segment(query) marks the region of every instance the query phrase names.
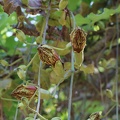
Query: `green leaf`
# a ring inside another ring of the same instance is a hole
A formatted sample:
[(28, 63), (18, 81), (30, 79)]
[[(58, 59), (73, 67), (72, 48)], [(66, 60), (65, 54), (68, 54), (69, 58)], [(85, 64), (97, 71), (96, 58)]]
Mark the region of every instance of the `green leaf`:
[(26, 117), (25, 120), (33, 120), (35, 118), (33, 117)]
[(61, 120), (61, 118), (59, 117), (55, 117), (50, 120)]
[(18, 29), (16, 31), (16, 36), (20, 42), (25, 42), (26, 40), (26, 36), (23, 31), (22, 31)]
[(83, 62), (84, 56), (84, 51), (79, 52), (81, 53), (74, 52), (75, 60), (75, 68), (79, 69)]
[(21, 3), (25, 5), (28, 6), (29, 0), (20, 0), (23, 2)]
[(0, 5), (0, 12), (3, 12), (3, 7), (4, 6)]
[(5, 79), (1, 80), (0, 81), (0, 88), (2, 89), (6, 89), (10, 87), (12, 82), (12, 79), (8, 78)]
[(61, 17), (62, 11), (54, 11), (56, 12), (52, 12), (50, 15), (48, 23), (50, 26), (59, 26), (60, 25), (59, 20)]
[[(52, 97), (49, 91), (44, 89), (40, 88), (40, 94), (41, 92), (40, 97), (42, 99), (50, 99)], [(39, 90), (39, 89), (38, 88), (38, 90)]]
[(51, 68), (47, 68), (46, 70), (42, 69), (41, 70), (41, 82), (42, 88), (48, 89), (50, 86), (50, 77), (49, 79), (50, 73), (52, 70)]
[(105, 92), (107, 97), (111, 99), (113, 98), (113, 93), (110, 89), (106, 89), (106, 91)]
[(43, 25), (43, 24), (45, 20), (46, 19), (42, 16), (40, 16), (39, 20), (35, 26), (36, 26), (37, 31), (41, 32)]
[(90, 65), (85, 66), (87, 65), (82, 65), (80, 68), (80, 70), (84, 72), (86, 74), (93, 74), (94, 72), (94, 65), (92, 64), (88, 64)]
[(79, 8), (81, 1), (82, 0), (68, 0), (68, 8), (72, 11), (77, 10), (75, 9)]
[(17, 75), (18, 75), (20, 79), (25, 80), (26, 76), (26, 71), (25, 71), (22, 69), (18, 69), (17, 71)]
[(21, 65), (17, 68), (19, 68), (25, 71), (27, 70), (27, 66), (25, 65)]
[(68, 2), (68, 0), (60, 0), (59, 5), (59, 9), (62, 10), (67, 6)]
[(11, 85), (12, 83), (12, 79), (8, 78), (6, 79), (0, 80), (0, 97), (2, 94), (2, 90), (4, 89), (8, 89)]
[(89, 24), (91, 22), (89, 18), (88, 20), (87, 16), (86, 18), (79, 14), (78, 13), (75, 17), (76, 24), (79, 26), (83, 25), (84, 24)]
[[(61, 42), (55, 42), (51, 45), (56, 47), (58, 48), (54, 50), (60, 55), (63, 56), (69, 53), (70, 53), (71, 47), (71, 42), (67, 43), (69, 42), (63, 41), (59, 41)], [(56, 45), (57, 43), (57, 47)]]
[(97, 14), (91, 13), (86, 17), (84, 17), (79, 14), (78, 13), (75, 17), (76, 24), (79, 25), (87, 24), (91, 23), (91, 25), (95, 23), (96, 22), (100, 21), (101, 20), (107, 19), (112, 15), (116, 13), (120, 13), (120, 4), (117, 9), (112, 9), (104, 8), (104, 12), (100, 14)]
[(0, 30), (1, 28), (1, 27), (5, 25), (4, 23), (7, 21), (8, 15), (6, 13), (2, 13), (1, 15), (0, 13)]
[(110, 60), (102, 59), (99, 63), (99, 65), (104, 68), (106, 69), (115, 68), (116, 62), (117, 61), (113, 58), (108, 59)]
[(63, 66), (61, 62), (62, 61), (58, 61), (55, 63), (55, 67), (53, 67), (53, 70), (57, 76), (60, 76), (62, 78), (64, 75), (64, 71)]
[(4, 66), (8, 66), (10, 64), (8, 62), (2, 59), (1, 61), (0, 59), (0, 64), (2, 64)]
[(14, 53), (14, 49), (17, 44), (18, 43), (14, 41), (14, 37), (12, 36), (7, 38), (6, 39), (6, 44), (4, 45), (8, 50), (7, 54), (12, 55)]
[(64, 65), (64, 70), (66, 71), (71, 70), (71, 62), (65, 62)]
[(66, 13), (63, 11), (61, 15), (61, 19), (60, 17), (59, 22), (62, 26), (66, 25), (66, 18), (65, 20)]
[(50, 75), (50, 80), (51, 84), (58, 84), (58, 83), (63, 81), (64, 79), (57, 75), (56, 74), (53, 70)]

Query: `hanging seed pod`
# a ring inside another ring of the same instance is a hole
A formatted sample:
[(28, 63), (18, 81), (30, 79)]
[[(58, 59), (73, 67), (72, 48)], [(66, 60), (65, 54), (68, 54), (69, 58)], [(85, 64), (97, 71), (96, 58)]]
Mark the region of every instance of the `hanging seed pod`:
[(56, 61), (60, 60), (61, 61), (59, 56), (58, 55), (55, 51), (54, 49), (47, 45), (39, 45), (38, 47), (38, 51), (40, 59), (45, 63), (49, 65), (53, 65), (54, 66), (56, 62)]
[(80, 27), (76, 27), (71, 33), (70, 35), (70, 39), (72, 44), (72, 46), (75, 52), (76, 51), (78, 53), (79, 53), (83, 50), (84, 50), (86, 43), (86, 39), (87, 33), (86, 35), (85, 31), (83, 31)]
[(37, 89), (37, 87), (36, 87), (33, 85), (34, 86), (30, 85), (22, 85), (24, 84), (20, 85), (14, 90), (13, 91), (11, 95), (15, 97), (16, 99), (20, 100), (24, 97), (29, 99), (33, 96)]
[(100, 120), (102, 113), (102, 111), (98, 112), (96, 112), (91, 114), (89, 119), (87, 120)]

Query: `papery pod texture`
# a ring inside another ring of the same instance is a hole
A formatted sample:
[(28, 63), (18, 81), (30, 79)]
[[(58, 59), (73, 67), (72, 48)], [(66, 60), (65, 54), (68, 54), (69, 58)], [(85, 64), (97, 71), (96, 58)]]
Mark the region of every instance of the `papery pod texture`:
[(73, 50), (77, 52), (78, 53), (80, 53), (83, 49), (84, 51), (84, 49), (86, 45), (86, 39), (87, 33), (84, 33), (86, 32), (79, 27), (76, 27), (70, 34), (70, 39), (72, 44)]
[(56, 62), (56, 61), (60, 60), (60, 59), (59, 55), (55, 52), (56, 51), (49, 46), (47, 45), (39, 45), (38, 47), (38, 51), (40, 59), (45, 63), (49, 65), (53, 65), (54, 66)]
[(17, 88), (13, 90), (12, 94), (10, 94), (16, 98), (16, 99), (20, 100), (22, 100), (20, 99), (24, 97), (29, 99), (33, 96), (37, 89), (37, 87), (36, 87), (33, 85), (34, 86), (30, 85), (22, 85), (24, 84), (17, 86)]

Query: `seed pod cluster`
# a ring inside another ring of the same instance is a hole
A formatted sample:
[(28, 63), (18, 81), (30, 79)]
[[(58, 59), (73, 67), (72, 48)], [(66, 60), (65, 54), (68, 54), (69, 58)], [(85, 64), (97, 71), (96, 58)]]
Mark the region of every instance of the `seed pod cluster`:
[(76, 27), (70, 34), (70, 39), (72, 44), (73, 50), (77, 52), (78, 53), (79, 53), (83, 50), (84, 50), (86, 43), (86, 39), (87, 33), (86, 35), (85, 31), (83, 31), (80, 27)]
[(18, 86), (17, 87), (15, 90), (14, 89), (11, 95), (15, 97), (16, 99), (20, 100), (22, 100), (20, 99), (24, 97), (29, 99), (33, 96), (37, 89), (35, 86), (29, 85), (24, 85), (22, 84)]
[(60, 60), (60, 58), (58, 54), (56, 53), (54, 49), (47, 45), (39, 45), (38, 47), (38, 51), (40, 59), (45, 63), (48, 65), (50, 65), (54, 66), (56, 62), (56, 61)]

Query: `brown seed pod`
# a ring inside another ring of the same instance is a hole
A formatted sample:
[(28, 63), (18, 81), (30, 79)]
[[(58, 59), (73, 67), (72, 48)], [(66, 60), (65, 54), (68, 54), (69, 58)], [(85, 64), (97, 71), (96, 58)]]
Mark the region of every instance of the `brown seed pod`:
[(74, 50), (75, 51), (79, 53), (83, 50), (84, 50), (86, 43), (86, 39), (87, 33), (86, 35), (85, 31), (83, 31), (80, 27), (76, 27), (70, 34), (70, 38), (72, 45), (72, 46)]
[(90, 116), (90, 120), (100, 120), (102, 112), (100, 111), (101, 112), (96, 112), (91, 114)]
[(11, 94), (11, 95), (15, 97), (16, 99), (20, 100), (22, 100), (20, 99), (24, 97), (29, 99), (33, 96), (37, 89), (38, 88), (33, 85), (26, 85), (20, 84), (22, 85), (17, 86), (17, 88), (15, 88)]
[(53, 65), (54, 66), (56, 62), (56, 61), (60, 60), (61, 61), (59, 56), (58, 55), (55, 51), (54, 49), (47, 45), (39, 45), (38, 47), (38, 51), (40, 59), (45, 63), (49, 65)]

